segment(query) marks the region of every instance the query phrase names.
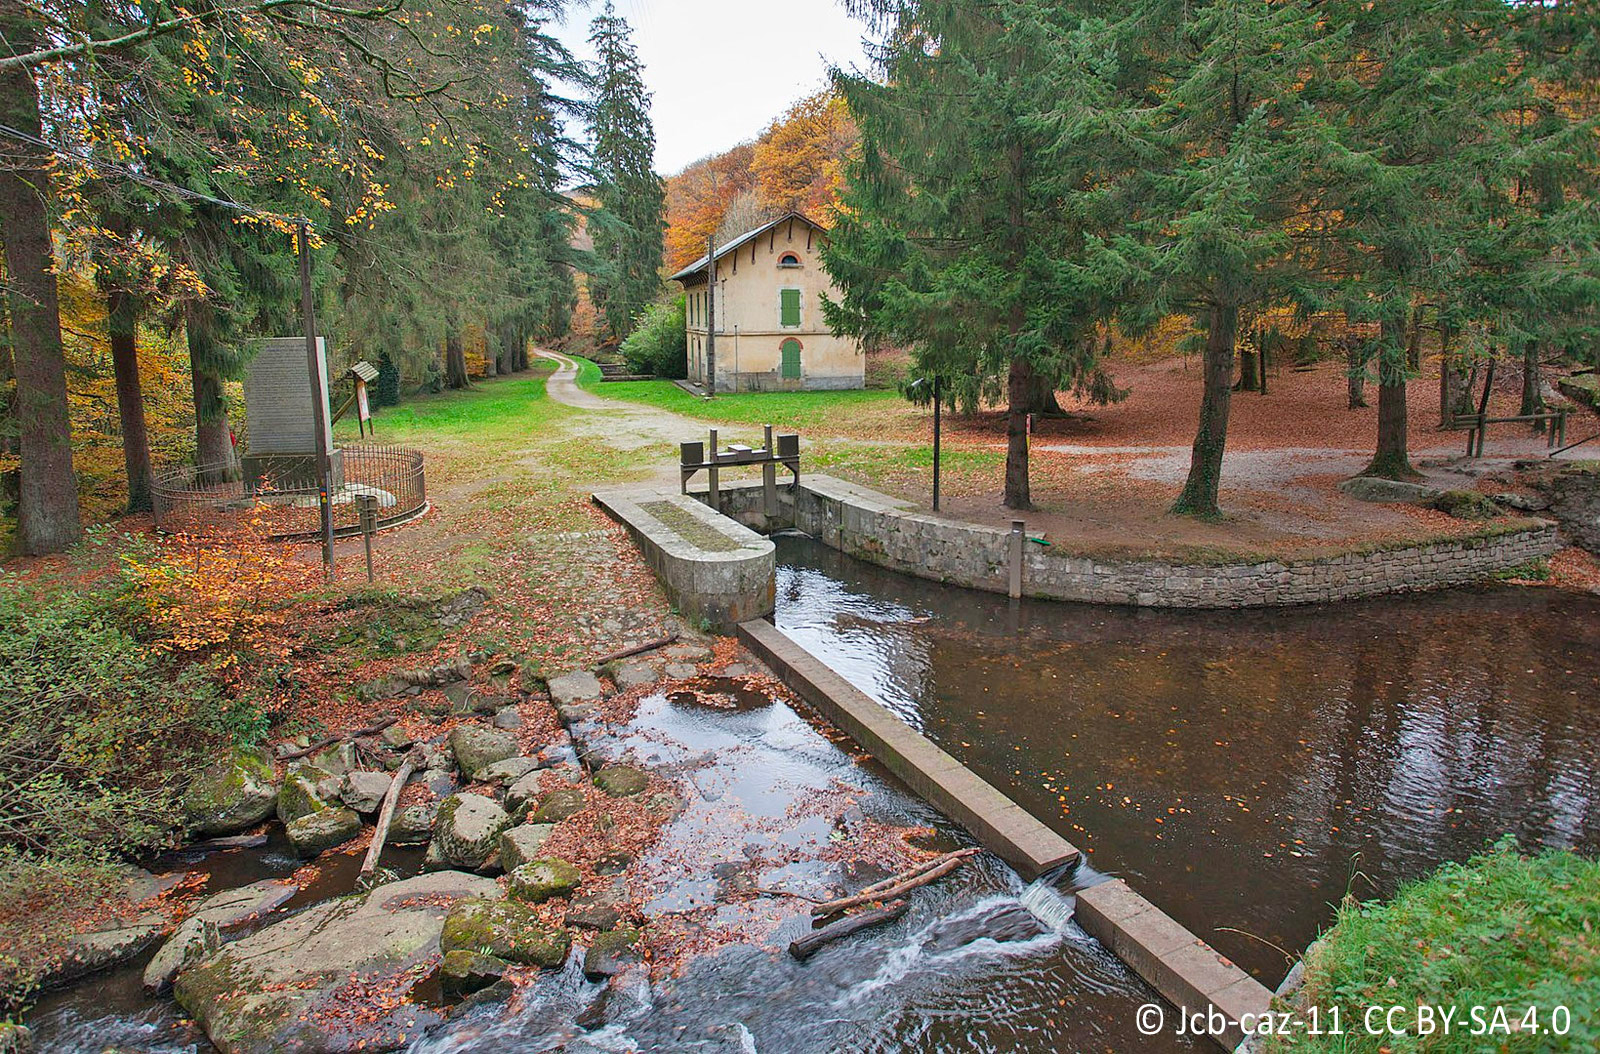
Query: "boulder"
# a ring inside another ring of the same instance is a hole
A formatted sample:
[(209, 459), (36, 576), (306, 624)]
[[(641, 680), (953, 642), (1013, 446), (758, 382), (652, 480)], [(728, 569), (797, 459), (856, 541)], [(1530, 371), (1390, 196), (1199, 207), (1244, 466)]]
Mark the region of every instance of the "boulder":
[[(179, 973), (175, 983), (176, 1000), (204, 1029), (222, 1054), (262, 1054), (293, 1050), (343, 1054), (357, 1050), (391, 1050), (443, 1019), (438, 1010), (408, 1001), (407, 996), (441, 957), (439, 941), (444, 921), (455, 902), (465, 899), (499, 899), (499, 890), (492, 880), (458, 872), (439, 872), (379, 886), (369, 892), (322, 902), (214, 951)], [(347, 987), (354, 977), (385, 997), (362, 1005), (367, 1012), (358, 1025), (351, 1019), (352, 997)]]
[(499, 835), (510, 823), (510, 817), (499, 804), (488, 798), (478, 794), (458, 793), (445, 798), (440, 804), (429, 852), (440, 861), (452, 866), (475, 869), (482, 867), (498, 846)]
[(509, 967), (506, 962), (494, 956), (466, 949), (457, 949), (445, 953), (440, 968), (441, 988), (445, 994), (458, 996), (470, 994), (489, 987), (501, 979)]
[(33, 1035), (29, 1029), (19, 1024), (5, 1022), (0, 1024), (0, 1054), (33, 1054), (35, 1047)]
[(1441, 493), (1439, 488), (1422, 484), (1367, 476), (1357, 476), (1340, 482), (1337, 486), (1340, 491), (1357, 500), (1378, 503), (1408, 503), (1423, 504), (1429, 502)]
[(535, 823), (558, 823), (574, 815), (585, 807), (586, 801), (582, 791), (574, 787), (556, 789), (540, 799), (538, 808), (530, 815), (530, 820)]
[(392, 724), (383, 730), (379, 736), (380, 743), (385, 747), (394, 751), (403, 751), (408, 749), (414, 744), (414, 740), (410, 733), (398, 724)]
[(521, 728), (524, 722), (519, 710), (514, 706), (506, 706), (495, 712), (492, 723), (495, 728), (505, 730), (515, 730)]
[(468, 725), (458, 725), (451, 731), (449, 742), (454, 758), (461, 769), (470, 779), (477, 780), (484, 769), (495, 763), (515, 756), (518, 752), (516, 742), (513, 737), (504, 731)]
[(692, 663), (682, 662), (668, 662), (664, 668), (664, 673), (667, 678), (678, 680), (686, 680), (696, 678), (699, 674), (699, 668)]
[(1431, 507), (1454, 518), (1475, 521), (1480, 521), (1498, 518), (1504, 515), (1503, 511), (1494, 500), (1479, 492), (1470, 490), (1450, 490), (1438, 495), (1429, 503)]
[(599, 700), (603, 694), (603, 687), (597, 677), (589, 671), (569, 671), (548, 679), (548, 689), (552, 701), (557, 707), (561, 707)]
[(648, 778), (644, 772), (635, 767), (623, 765), (612, 765), (601, 770), (594, 778), (595, 785), (609, 795), (616, 797), (634, 796), (642, 792), (648, 786)]
[(182, 967), (215, 949), (218, 943), (212, 935), (220, 928), (236, 925), (270, 912), (291, 898), (298, 890), (296, 883), (275, 879), (268, 879), (230, 890), (222, 891), (199, 902), (192, 913), (156, 952), (144, 971), (143, 982), (145, 989), (152, 992), (163, 991)]
[(426, 844), (431, 841), (439, 809), (439, 801), (431, 801), (405, 807), (397, 812), (391, 821), (387, 840), (391, 845), (410, 846)]
[(637, 687), (647, 686), (656, 682), (659, 678), (659, 674), (649, 665), (639, 662), (622, 664), (616, 670), (613, 677), (619, 689), (626, 690)]
[(319, 791), (319, 786), (332, 776), (328, 773), (308, 764), (295, 764), (286, 772), (276, 800), (276, 813), (279, 820), (286, 824), (302, 817), (328, 808), (330, 804)]
[(300, 856), (307, 859), (314, 857), (325, 851), (350, 841), (360, 834), (362, 827), (360, 817), (352, 810), (345, 808), (329, 808), (299, 818), (286, 825), (286, 834)]
[(627, 901), (620, 892), (613, 888), (590, 892), (580, 892), (573, 897), (565, 917), (566, 924), (571, 927), (596, 931), (607, 931), (615, 928), (622, 920), (627, 907)]
[(524, 864), (539, 858), (543, 846), (555, 829), (552, 824), (525, 824), (505, 830), (500, 836), (499, 851), (501, 867), (508, 871), (512, 871)]
[(350, 772), (345, 778), (341, 795), (345, 804), (358, 813), (371, 814), (378, 811), (393, 782), (393, 778), (390, 774), (363, 770)]
[(254, 750), (236, 749), (201, 771), (185, 792), (183, 803), (186, 823), (189, 829), (202, 836), (230, 834), (262, 822), (272, 814), (277, 799), (278, 789), (272, 764), (264, 752)]
[(539, 767), (539, 759), (527, 757), (513, 757), (485, 766), (476, 778), (480, 781), (499, 786), (507, 785)]
[(583, 967), (585, 975), (591, 980), (602, 980), (620, 973), (629, 966), (642, 962), (641, 935), (639, 930), (631, 927), (625, 927), (597, 934), (586, 953)]
[(359, 763), (354, 742), (344, 741), (330, 745), (311, 755), (308, 760), (314, 766), (333, 776), (341, 777), (358, 767)]
[(541, 903), (547, 900), (569, 896), (581, 886), (581, 875), (573, 865), (563, 859), (551, 857), (538, 859), (522, 865), (509, 874), (507, 894), (513, 900), (531, 903)]
[(76, 934), (68, 939), (61, 960), (40, 982), (51, 987), (66, 984), (133, 959), (153, 944), (171, 928), (165, 916), (153, 912), (135, 918), (121, 921), (105, 929)]
[(572, 940), (568, 931), (544, 923), (533, 908), (514, 902), (482, 900), (458, 902), (446, 919), (440, 940), (442, 951), (462, 949), (487, 953), (508, 962), (556, 969), (565, 964)]

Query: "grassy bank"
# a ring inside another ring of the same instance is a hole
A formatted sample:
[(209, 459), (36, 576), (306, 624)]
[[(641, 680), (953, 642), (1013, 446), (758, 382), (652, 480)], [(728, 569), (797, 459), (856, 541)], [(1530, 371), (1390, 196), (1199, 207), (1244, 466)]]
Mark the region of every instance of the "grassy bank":
[[(1402, 1054), (1413, 1051), (1447, 1054), (1487, 1051), (1592, 1051), (1600, 1049), (1600, 863), (1561, 850), (1526, 857), (1507, 843), (1464, 864), (1448, 864), (1431, 877), (1403, 888), (1388, 902), (1342, 905), (1335, 923), (1307, 956), (1305, 985), (1296, 999), (1299, 1007), (1317, 1007), (1325, 1029), (1336, 1006), (1345, 1035), (1300, 1036), (1267, 1044), (1266, 1051), (1305, 1054)], [(1368, 1007), (1404, 1007), (1392, 1021), (1404, 1034), (1368, 1035), (1365, 1022)], [(1439, 1026), (1428, 1036), (1416, 1008), (1433, 1007), (1439, 1018), (1455, 1009), (1454, 1026), (1447, 1036)], [(1519, 1028), (1536, 1021), (1537, 1035)]]
[(703, 399), (689, 394), (670, 381), (622, 381), (600, 384), (596, 377), (595, 391), (603, 397), (640, 403), (701, 420), (761, 425), (770, 423), (777, 427), (805, 431), (839, 429), (843, 417), (857, 417), (863, 412), (897, 406), (901, 399), (895, 391), (865, 390), (742, 393), (723, 393), (712, 399)]

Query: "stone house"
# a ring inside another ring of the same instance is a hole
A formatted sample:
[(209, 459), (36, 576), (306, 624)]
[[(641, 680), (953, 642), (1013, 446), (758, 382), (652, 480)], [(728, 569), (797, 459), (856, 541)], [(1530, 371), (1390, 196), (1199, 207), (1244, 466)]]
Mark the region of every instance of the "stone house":
[[(801, 213), (788, 213), (717, 247), (715, 265), (715, 366), (717, 391), (810, 390), (862, 388), (865, 380), (865, 355), (856, 339), (831, 334), (823, 317), (822, 297), (837, 294), (819, 259), (826, 230)], [(669, 278), (682, 284), (686, 298), (689, 379), (704, 386), (707, 378), (708, 259), (704, 256)]]

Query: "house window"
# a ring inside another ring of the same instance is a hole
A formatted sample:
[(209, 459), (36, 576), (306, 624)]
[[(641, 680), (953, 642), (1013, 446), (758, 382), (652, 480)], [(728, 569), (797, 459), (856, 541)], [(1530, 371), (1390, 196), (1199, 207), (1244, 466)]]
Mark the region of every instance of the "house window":
[(792, 337), (782, 342), (780, 346), (781, 356), (781, 377), (786, 380), (799, 380), (801, 376), (801, 343)]
[(791, 252), (786, 252), (780, 256), (778, 266), (785, 268), (797, 268), (801, 266), (800, 260), (796, 254)]
[(784, 328), (798, 328), (801, 324), (801, 301), (802, 291), (797, 288), (782, 288), (780, 292), (780, 326)]

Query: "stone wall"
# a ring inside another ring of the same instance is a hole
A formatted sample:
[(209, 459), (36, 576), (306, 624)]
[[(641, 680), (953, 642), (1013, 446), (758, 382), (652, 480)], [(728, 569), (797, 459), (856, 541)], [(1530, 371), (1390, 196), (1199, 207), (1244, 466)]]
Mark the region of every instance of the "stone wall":
[(1541, 465), (1542, 471), (1531, 474), (1530, 483), (1548, 499), (1548, 512), (1559, 522), (1561, 529), (1574, 544), (1592, 553), (1600, 554), (1600, 463), (1590, 461), (1563, 465), (1553, 470)]
[[(1554, 524), (1534, 519), (1488, 525), (1474, 536), (1368, 548), (1329, 556), (1233, 563), (1179, 563), (1076, 555), (1026, 542), (1022, 589), (1027, 596), (1074, 601), (1172, 608), (1241, 608), (1316, 603), (1467, 585), (1552, 554), (1561, 546)], [(792, 525), (836, 549), (884, 567), (925, 578), (995, 592), (1008, 590), (1009, 531), (966, 524), (912, 511), (908, 503), (829, 476), (804, 476), (797, 495), (780, 488), (780, 500), (793, 514)], [(759, 497), (738, 486), (724, 490), (724, 509), (732, 516), (754, 522), (760, 516)]]
[[(715, 513), (701, 502), (662, 490), (622, 488), (596, 492), (592, 499), (627, 529), (678, 611), (692, 619), (701, 620), (714, 631), (731, 633), (738, 622), (770, 615), (774, 610), (775, 557), (773, 544), (747, 528)], [(680, 511), (679, 524), (668, 523), (650, 510), (665, 505)]]

